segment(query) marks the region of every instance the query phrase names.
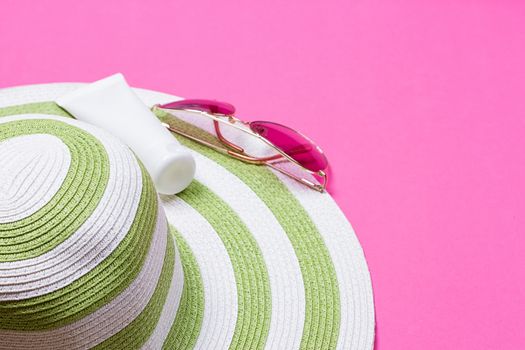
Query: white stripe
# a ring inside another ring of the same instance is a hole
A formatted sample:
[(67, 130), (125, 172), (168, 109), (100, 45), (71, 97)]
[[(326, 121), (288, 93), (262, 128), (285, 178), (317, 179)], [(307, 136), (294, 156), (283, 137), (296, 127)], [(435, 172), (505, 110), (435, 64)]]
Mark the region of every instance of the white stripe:
[(14, 137), (0, 142), (0, 154), (2, 167), (0, 169), (0, 223), (8, 223), (24, 219), (32, 215), (46, 205), (59, 190), (68, 172), (71, 160), (71, 156), (67, 147), (60, 139), (54, 136), (45, 134), (35, 134)]
[(266, 341), (266, 349), (298, 349), (301, 342), (305, 318), (305, 291), (300, 266), (292, 245), (287, 235), (271, 211), (253, 191), (241, 180), (218, 164), (197, 152), (192, 151), (199, 169), (195, 178), (206, 186), (228, 204), (235, 212), (247, 227), (259, 246), (267, 269), (270, 283), (272, 305), (269, 331)]
[(341, 318), (337, 349), (372, 349), (374, 338), (374, 315), (372, 286), (363, 251), (353, 229), (341, 210), (334, 201), (327, 193), (321, 194), (283, 175), (279, 172), (273, 171), (292, 193), (302, 204), (321, 234), (330, 254), (336, 273), (340, 295), (340, 312)]
[(236, 323), (238, 307), (237, 302), (237, 291), (233, 268), (227, 252), (220, 238), (208, 222), (198, 212), (185, 202), (176, 196), (162, 197), (162, 199), (168, 220), (173, 227), (178, 230), (190, 247), (197, 261), (201, 275), (203, 284), (205, 304), (201, 329), (194, 349), (225, 349), (229, 347), (232, 339)]
[(71, 324), (55, 329), (43, 331), (18, 331), (0, 330), (0, 348), (15, 348), (34, 349), (37, 343), (39, 349), (78, 349), (92, 347), (116, 334), (128, 325), (144, 310), (155, 290), (162, 270), (168, 236), (165, 213), (159, 209), (153, 239), (144, 264), (136, 278), (124, 291), (107, 304), (88, 316)]
[(66, 94), (68, 92), (80, 87), (85, 84), (79, 83), (69, 83), (67, 84), (55, 83), (43, 84), (19, 86), (16, 87), (0, 89), (0, 108), (10, 106), (36, 102), (53, 100), (59, 96)]
[(178, 308), (180, 304), (184, 283), (184, 274), (181, 259), (174, 237), (170, 234), (169, 235), (173, 242), (175, 250), (176, 261), (172, 278), (171, 283), (164, 307), (156, 327), (154, 331), (142, 348), (145, 349), (160, 349), (168, 335), (175, 320)]
[(142, 177), (140, 168), (134, 154), (116, 139), (98, 129), (77, 121), (43, 115), (19, 115), (21, 116), (0, 118), (0, 123), (21, 119), (38, 119), (43, 118), (59, 120), (83, 129), (95, 136), (103, 145), (108, 155), (110, 168), (108, 183), (102, 198), (90, 217), (82, 224), (80, 228), (63, 242), (50, 251), (31, 259), (0, 263), (0, 300), (19, 300), (43, 295), (59, 289), (69, 284), (89, 272), (113, 252), (128, 232), (135, 218), (142, 190)]

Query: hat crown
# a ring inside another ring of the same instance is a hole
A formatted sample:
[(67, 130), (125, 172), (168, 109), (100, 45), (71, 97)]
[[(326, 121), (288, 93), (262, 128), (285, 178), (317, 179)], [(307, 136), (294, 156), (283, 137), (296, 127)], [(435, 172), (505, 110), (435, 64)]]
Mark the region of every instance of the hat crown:
[[(150, 177), (131, 151), (119, 141), (97, 128), (66, 118), (37, 115), (0, 118), (0, 156), (2, 164), (0, 171), (0, 329), (25, 332), (53, 331), (56, 336), (80, 328), (88, 322), (107, 322), (113, 324), (112, 317), (117, 320), (132, 312), (138, 300), (150, 298), (154, 289), (146, 286), (151, 282), (155, 285), (162, 269), (167, 239), (167, 225)], [(75, 347), (75, 339), (68, 336), (65, 346)], [(41, 341), (51, 341), (49, 336)], [(93, 343), (98, 343), (94, 334)]]

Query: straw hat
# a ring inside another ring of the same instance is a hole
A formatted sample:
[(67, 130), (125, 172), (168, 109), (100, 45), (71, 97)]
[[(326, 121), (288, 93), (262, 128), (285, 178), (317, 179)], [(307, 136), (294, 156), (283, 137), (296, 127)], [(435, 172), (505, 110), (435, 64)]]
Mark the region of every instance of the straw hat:
[[(76, 88), (79, 84), (47, 84), (0, 90), (0, 349), (78, 349), (82, 348), (253, 349), (372, 349), (374, 336), (374, 315), (371, 282), (362, 250), (349, 223), (328, 194), (320, 194), (265, 168), (244, 164), (184, 139), (178, 139), (192, 150), (197, 162), (197, 179), (180, 195), (159, 198), (146, 171), (128, 148), (104, 131), (72, 119), (51, 100)], [(175, 100), (174, 96), (143, 90), (136, 90), (147, 105)]]

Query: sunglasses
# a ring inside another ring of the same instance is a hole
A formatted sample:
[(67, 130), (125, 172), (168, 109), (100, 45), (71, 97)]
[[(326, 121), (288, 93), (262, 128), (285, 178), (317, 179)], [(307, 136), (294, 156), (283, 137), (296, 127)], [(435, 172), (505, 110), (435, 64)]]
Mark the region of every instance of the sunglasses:
[(288, 176), (317, 191), (322, 192), (326, 189), (327, 179), (328, 160), (320, 147), (307, 137), (293, 129), (277, 123), (266, 121), (253, 121), (249, 122), (238, 119), (235, 115), (235, 107), (229, 103), (202, 99), (186, 99), (178, 101), (153, 106), (153, 110), (159, 109), (181, 120), (191, 124), (213, 135), (220, 143), (209, 142), (199, 133), (189, 131), (167, 123), (162, 123), (166, 128), (173, 132), (188, 138), (222, 153), (247, 163), (268, 166)]

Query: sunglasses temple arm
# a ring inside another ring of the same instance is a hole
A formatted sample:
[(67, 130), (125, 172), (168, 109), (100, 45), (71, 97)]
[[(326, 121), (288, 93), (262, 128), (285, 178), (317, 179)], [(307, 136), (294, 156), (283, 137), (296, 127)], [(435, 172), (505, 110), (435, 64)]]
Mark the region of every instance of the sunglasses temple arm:
[(239, 160), (253, 164), (259, 165), (266, 164), (266, 159), (261, 159), (248, 156), (234, 152), (234, 151), (223, 148), (206, 141), (200, 139), (173, 127), (166, 123), (162, 123), (168, 130), (172, 132), (183, 136), (219, 152), (226, 155), (229, 155)]
[(327, 180), (326, 175), (324, 172), (322, 173), (323, 183), (321, 184), (316, 184), (304, 178), (299, 177), (295, 175), (290, 172), (285, 170), (270, 163), (265, 164), (274, 169), (295, 180), (317, 191), (322, 193), (325, 191), (326, 187)]
[(198, 138), (173, 127), (166, 123), (162, 123), (165, 128), (174, 133), (178, 134), (204, 145), (224, 154), (228, 154), (228, 150)]

